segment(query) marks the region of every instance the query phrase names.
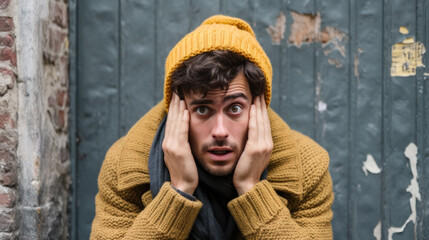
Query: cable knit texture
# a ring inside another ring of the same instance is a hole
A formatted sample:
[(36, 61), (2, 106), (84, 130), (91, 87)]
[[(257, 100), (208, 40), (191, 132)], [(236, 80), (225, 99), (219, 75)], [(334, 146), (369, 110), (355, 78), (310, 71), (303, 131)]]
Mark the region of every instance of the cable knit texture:
[[(240, 239), (332, 239), (331, 221), (332, 217), (331, 207), (333, 200), (332, 182), (328, 170), (329, 157), (326, 151), (309, 138), (291, 129), (273, 110), (269, 109), (269, 116), (271, 125), (274, 147), (268, 168), (268, 179), (260, 182), (248, 192), (230, 201), (228, 207), (241, 232)], [(202, 206), (200, 201), (192, 201), (182, 196), (167, 183), (163, 185), (159, 194), (153, 199), (149, 187), (148, 158), (152, 142), (159, 125), (166, 113), (164, 100), (162, 101), (138, 121), (127, 134), (113, 145), (108, 152), (102, 166), (98, 180), (99, 192), (96, 197), (96, 215), (92, 225), (91, 239), (186, 239)]]
[(229, 50), (241, 55), (258, 66), (264, 74), (266, 81), (265, 99), (268, 107), (271, 97), (272, 73), (272, 67), (269, 59), (257, 40), (253, 31), (249, 24), (242, 19), (221, 15), (215, 15), (205, 20), (200, 26), (180, 40), (170, 52), (165, 63), (165, 79), (164, 84), (165, 108), (168, 109), (172, 94), (171, 87), (171, 75), (183, 62), (192, 57), (202, 53), (214, 50)]

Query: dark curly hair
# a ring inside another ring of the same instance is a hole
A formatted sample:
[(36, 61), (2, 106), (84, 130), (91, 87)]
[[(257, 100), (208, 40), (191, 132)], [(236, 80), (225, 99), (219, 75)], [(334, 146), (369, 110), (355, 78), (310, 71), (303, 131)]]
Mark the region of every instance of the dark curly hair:
[(248, 82), (252, 96), (254, 97), (263, 94), (266, 86), (266, 82), (265, 77), (261, 69), (244, 57), (231, 51), (225, 50), (215, 50), (197, 55), (183, 62), (178, 69), (173, 72), (171, 76), (172, 84), (172, 91), (176, 93), (182, 100), (186, 94), (187, 95), (192, 93), (201, 94), (205, 97), (208, 91), (217, 89), (228, 90), (229, 84), (237, 75), (237, 74), (242, 71)]

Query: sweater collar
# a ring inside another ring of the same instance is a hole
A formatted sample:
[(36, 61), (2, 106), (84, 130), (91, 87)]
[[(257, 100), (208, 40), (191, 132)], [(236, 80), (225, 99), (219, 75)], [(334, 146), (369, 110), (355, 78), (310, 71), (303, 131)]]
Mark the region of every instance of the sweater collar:
[[(140, 185), (149, 184), (149, 177), (148, 162), (151, 145), (160, 123), (166, 114), (164, 107), (164, 101), (161, 101), (138, 121), (130, 130), (124, 138), (117, 163), (118, 181), (118, 190), (123, 190)], [(276, 191), (299, 198), (301, 197), (303, 190), (303, 174), (299, 151), (296, 141), (293, 136), (293, 132), (285, 122), (271, 109), (268, 110), (269, 115), (274, 146), (270, 162), (268, 166), (268, 174), (267, 179), (272, 185)]]

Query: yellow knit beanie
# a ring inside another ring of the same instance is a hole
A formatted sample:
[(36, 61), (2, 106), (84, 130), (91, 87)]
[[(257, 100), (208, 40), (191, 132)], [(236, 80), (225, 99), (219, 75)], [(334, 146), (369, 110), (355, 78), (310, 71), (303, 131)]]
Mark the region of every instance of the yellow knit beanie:
[(172, 97), (171, 80), (171, 75), (182, 63), (192, 57), (202, 53), (217, 50), (228, 50), (234, 52), (243, 56), (261, 69), (265, 76), (266, 82), (265, 99), (268, 107), (271, 98), (272, 78), (272, 67), (269, 59), (257, 40), (255, 35), (252, 29), (248, 23), (241, 19), (222, 15), (215, 15), (205, 20), (200, 26), (180, 40), (170, 52), (166, 60), (165, 67), (165, 75), (164, 96), (166, 109), (168, 109)]

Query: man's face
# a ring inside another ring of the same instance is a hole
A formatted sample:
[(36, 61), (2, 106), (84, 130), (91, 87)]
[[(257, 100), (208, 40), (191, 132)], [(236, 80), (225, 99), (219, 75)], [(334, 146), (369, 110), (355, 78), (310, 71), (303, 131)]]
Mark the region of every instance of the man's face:
[(252, 97), (248, 83), (244, 75), (240, 72), (230, 83), (227, 93), (222, 89), (209, 91), (205, 97), (200, 94), (196, 94), (192, 93), (185, 97), (186, 106), (190, 114), (189, 140), (193, 155), (202, 167), (212, 175), (220, 176), (224, 176), (232, 173), (243, 150), (247, 140), (248, 127), (250, 107), (252, 103)]

